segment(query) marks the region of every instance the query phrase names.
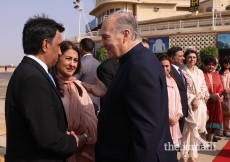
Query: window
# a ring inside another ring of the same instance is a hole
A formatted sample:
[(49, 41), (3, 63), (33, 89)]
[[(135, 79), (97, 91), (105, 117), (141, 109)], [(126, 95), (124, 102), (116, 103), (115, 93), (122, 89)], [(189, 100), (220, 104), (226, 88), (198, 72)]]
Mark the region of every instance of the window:
[(212, 12), (212, 7), (207, 7), (206, 10), (206, 12)]
[(111, 15), (114, 11), (114, 9), (110, 9), (110, 13)]

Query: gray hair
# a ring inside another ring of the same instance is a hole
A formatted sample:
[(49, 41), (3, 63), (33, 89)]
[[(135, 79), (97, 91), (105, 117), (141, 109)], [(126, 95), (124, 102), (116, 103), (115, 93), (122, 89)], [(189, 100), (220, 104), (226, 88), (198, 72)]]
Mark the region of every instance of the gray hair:
[(132, 35), (132, 38), (133, 40), (140, 39), (140, 35), (138, 31), (138, 24), (136, 18), (130, 13), (126, 12), (122, 10), (121, 10), (114, 12), (112, 15), (116, 17), (115, 24), (115, 28), (116, 26), (117, 33), (121, 33), (122, 32), (126, 29), (129, 29)]
[(187, 46), (186, 48), (185, 46), (184, 52), (185, 52), (190, 49), (196, 51), (196, 50), (195, 46)]

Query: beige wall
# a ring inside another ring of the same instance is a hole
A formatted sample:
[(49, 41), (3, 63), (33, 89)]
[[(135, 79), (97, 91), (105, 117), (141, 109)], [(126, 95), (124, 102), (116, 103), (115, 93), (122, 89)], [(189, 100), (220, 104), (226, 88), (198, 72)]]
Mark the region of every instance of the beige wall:
[[(219, 11), (219, 10), (222, 11), (226, 10), (226, 6), (230, 4), (230, 0), (214, 0), (217, 2), (213, 5), (216, 5), (215, 9)], [(202, 2), (200, 3), (199, 8), (199, 12), (206, 12), (207, 7), (212, 7), (212, 0), (207, 0), (209, 1)], [(219, 6), (218, 4), (219, 2)]]
[[(137, 4), (137, 20), (139, 21), (152, 19), (164, 17), (167, 17), (179, 15), (189, 14), (189, 12), (187, 11), (177, 11), (176, 6), (175, 4)], [(159, 10), (157, 11), (156, 12), (155, 7), (159, 7)]]

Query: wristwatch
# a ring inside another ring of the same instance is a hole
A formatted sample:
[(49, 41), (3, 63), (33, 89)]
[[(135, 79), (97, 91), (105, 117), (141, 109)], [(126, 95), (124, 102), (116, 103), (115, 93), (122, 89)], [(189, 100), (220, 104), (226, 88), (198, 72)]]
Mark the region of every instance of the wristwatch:
[(83, 133), (83, 134), (86, 138), (88, 142), (88, 135), (85, 133)]

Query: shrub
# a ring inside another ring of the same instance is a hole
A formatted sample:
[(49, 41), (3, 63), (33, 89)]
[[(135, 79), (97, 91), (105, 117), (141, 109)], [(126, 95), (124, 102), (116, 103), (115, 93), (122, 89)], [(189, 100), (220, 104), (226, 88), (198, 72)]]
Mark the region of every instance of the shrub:
[(102, 62), (107, 59), (105, 49), (100, 47), (99, 45), (98, 48), (99, 49), (97, 49), (95, 58), (100, 62)]
[(206, 57), (217, 57), (217, 59), (219, 55), (218, 52), (218, 48), (214, 46), (209, 46), (200, 50), (200, 56), (202, 64), (203, 62)]

